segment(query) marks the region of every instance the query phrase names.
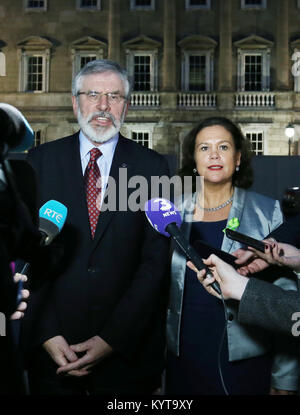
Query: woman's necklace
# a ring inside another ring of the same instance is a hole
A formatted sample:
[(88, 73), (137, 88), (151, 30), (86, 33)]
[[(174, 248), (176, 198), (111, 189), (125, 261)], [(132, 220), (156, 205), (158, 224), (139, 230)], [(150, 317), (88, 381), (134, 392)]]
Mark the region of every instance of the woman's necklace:
[(199, 208), (207, 212), (213, 212), (219, 210), (223, 208), (231, 203), (232, 203), (233, 199), (233, 196), (231, 196), (231, 198), (227, 200), (227, 201), (220, 205), (216, 207), (210, 208), (206, 208), (199, 206)]

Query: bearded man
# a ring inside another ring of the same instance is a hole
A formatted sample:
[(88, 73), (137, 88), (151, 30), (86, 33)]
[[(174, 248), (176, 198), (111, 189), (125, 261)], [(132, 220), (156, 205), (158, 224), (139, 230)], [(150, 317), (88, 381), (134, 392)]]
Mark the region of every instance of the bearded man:
[[(56, 241), (64, 247), (64, 255), (56, 266), (44, 264), (49, 279), (32, 294), (23, 326), (23, 342), (28, 370), (31, 394), (73, 395), (84, 394), (151, 394), (160, 384), (160, 378), (164, 365), (165, 310), (168, 284), (168, 241), (151, 228), (143, 211), (124, 207), (119, 198), (119, 168), (129, 181), (134, 176), (144, 177), (149, 185), (149, 197), (151, 177), (169, 175), (166, 160), (159, 154), (123, 137), (119, 132), (129, 107), (130, 87), (126, 72), (115, 62), (104, 60), (95, 60), (87, 64), (73, 79), (72, 96), (73, 109), (81, 130), (73, 135), (44, 144), (30, 151), (28, 159), (36, 171), (40, 190), (40, 206), (51, 199), (61, 202), (68, 208), (67, 222)], [(101, 211), (107, 190), (108, 178), (112, 179), (116, 185), (114, 210), (106, 209)], [(128, 199), (134, 190), (129, 188), (126, 192)]]

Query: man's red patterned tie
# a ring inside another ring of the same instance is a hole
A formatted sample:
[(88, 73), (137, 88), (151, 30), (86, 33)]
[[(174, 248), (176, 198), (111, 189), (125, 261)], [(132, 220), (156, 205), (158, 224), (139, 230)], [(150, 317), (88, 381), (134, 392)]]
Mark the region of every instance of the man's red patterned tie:
[(90, 152), (90, 160), (86, 168), (84, 177), (85, 183), (87, 203), (88, 208), (90, 225), (92, 237), (94, 238), (94, 236), (100, 211), (101, 195), (101, 177), (99, 168), (97, 164), (97, 159), (102, 155), (101, 151), (97, 148), (93, 148)]

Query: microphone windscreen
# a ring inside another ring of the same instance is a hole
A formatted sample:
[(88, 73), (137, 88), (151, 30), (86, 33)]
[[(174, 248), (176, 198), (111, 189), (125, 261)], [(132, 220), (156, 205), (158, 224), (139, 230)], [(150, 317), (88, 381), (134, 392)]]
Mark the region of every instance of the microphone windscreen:
[(9, 104), (4, 103), (0, 103), (0, 116), (1, 140), (5, 142), (9, 146), (10, 151), (17, 152), (21, 152), (26, 150), (32, 146), (34, 142), (34, 134), (28, 122), (19, 110), (13, 106)]
[[(66, 220), (67, 214), (68, 211), (66, 206), (59, 202), (54, 200), (51, 200), (47, 202), (39, 209), (40, 224), (40, 226), (42, 221), (42, 227), (45, 222), (46, 221), (50, 222), (58, 228), (58, 232), (60, 232)], [(40, 230), (42, 230), (41, 227)]]
[(146, 216), (152, 227), (158, 232), (168, 237), (171, 235), (165, 230), (169, 224), (174, 223), (180, 228), (182, 221), (180, 213), (173, 203), (166, 199), (160, 198), (153, 198), (145, 203), (145, 208), (144, 208)]

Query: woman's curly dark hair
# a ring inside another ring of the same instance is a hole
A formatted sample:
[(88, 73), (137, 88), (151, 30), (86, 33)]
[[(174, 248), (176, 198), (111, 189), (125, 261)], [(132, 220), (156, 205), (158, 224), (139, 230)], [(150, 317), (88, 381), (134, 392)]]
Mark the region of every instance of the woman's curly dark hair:
[[(216, 126), (221, 126), (227, 130), (232, 135), (236, 151), (241, 151), (241, 160), (239, 168), (239, 171), (235, 171), (232, 178), (233, 185), (245, 189), (249, 188), (253, 182), (253, 171), (251, 163), (252, 153), (250, 149), (250, 144), (243, 134), (239, 127), (230, 120), (224, 117), (211, 117), (205, 119), (191, 130), (184, 140), (183, 147), (183, 157), (182, 166), (179, 172), (180, 177), (189, 176), (195, 177), (193, 170), (196, 166), (194, 157), (196, 137), (201, 130), (207, 127)], [(193, 191), (195, 190), (196, 180), (193, 180)]]

